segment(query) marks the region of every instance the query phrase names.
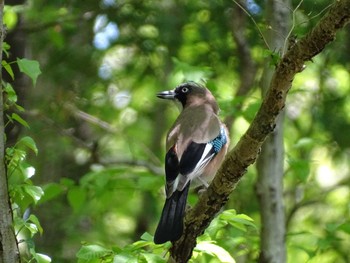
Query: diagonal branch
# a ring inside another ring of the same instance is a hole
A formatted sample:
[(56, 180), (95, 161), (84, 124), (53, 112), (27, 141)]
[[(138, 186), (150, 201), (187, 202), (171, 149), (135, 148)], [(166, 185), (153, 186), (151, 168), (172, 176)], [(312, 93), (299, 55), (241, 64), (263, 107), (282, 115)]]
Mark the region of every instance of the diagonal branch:
[(291, 86), (294, 76), (303, 70), (305, 62), (310, 60), (324, 49), (326, 45), (335, 39), (336, 32), (347, 24), (350, 20), (350, 0), (336, 0), (328, 12), (309, 33), (287, 51), (277, 66), (271, 81), (269, 90), (259, 110), (249, 128), (234, 148), (228, 155), (209, 188), (200, 198), (198, 202), (193, 209), (188, 212), (185, 219), (185, 229), (182, 238), (174, 243), (171, 249), (171, 260), (178, 262), (186, 262), (190, 259), (193, 250), (196, 244), (196, 238), (203, 233), (215, 216), (225, 204), (229, 198), (230, 193), (232, 192), (242, 176), (246, 173), (248, 166), (254, 163), (259, 153), (261, 146), (268, 134), (274, 130), (277, 117), (284, 107), (287, 94)]

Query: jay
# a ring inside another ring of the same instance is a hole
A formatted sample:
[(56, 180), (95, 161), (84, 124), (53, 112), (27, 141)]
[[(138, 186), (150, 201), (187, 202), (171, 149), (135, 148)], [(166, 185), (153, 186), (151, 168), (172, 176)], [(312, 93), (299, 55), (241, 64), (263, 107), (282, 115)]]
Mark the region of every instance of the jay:
[(161, 217), (154, 236), (154, 243), (160, 244), (170, 241), (176, 241), (181, 237), (183, 230), (183, 220), (190, 183), (195, 184), (202, 184), (206, 186), (214, 177), (217, 170), (220, 166), (226, 154), (229, 142), (228, 132), (225, 125), (218, 118), (219, 107), (214, 97), (208, 89), (201, 85), (194, 82), (188, 82), (177, 86), (174, 90), (161, 92), (156, 95), (160, 98), (173, 100), (179, 103), (182, 108), (181, 112), (167, 135), (166, 142), (165, 171), (166, 183), (165, 187), (166, 199), (162, 212)]

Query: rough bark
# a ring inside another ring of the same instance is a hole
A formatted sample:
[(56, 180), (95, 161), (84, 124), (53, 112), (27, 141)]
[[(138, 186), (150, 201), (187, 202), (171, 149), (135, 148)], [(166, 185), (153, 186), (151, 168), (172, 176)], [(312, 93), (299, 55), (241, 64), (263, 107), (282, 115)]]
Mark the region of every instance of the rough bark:
[[(0, 263), (15, 263), (19, 262), (19, 254), (13, 224), (12, 212), (8, 193), (7, 176), (5, 164), (5, 138), (4, 115), (4, 110), (3, 97), (1, 94), (0, 99)], [(0, 0), (0, 50), (2, 51), (3, 38), (4, 38), (5, 32), (3, 25), (3, 19), (4, 1)], [(2, 83), (2, 73), (1, 75), (2, 68), (0, 64), (0, 83)], [(2, 52), (0, 53), (0, 61), (2, 61)]]
[[(283, 129), (284, 113), (282, 112), (276, 120), (276, 129), (267, 138), (262, 147), (262, 151), (257, 161), (257, 167), (258, 175), (256, 189), (260, 210), (261, 219), (260, 246), (260, 250), (259, 263), (282, 263), (286, 261), (285, 232), (285, 215), (283, 199), (284, 152), (283, 135)], [(266, 40), (271, 50), (283, 54), (287, 35), (290, 29), (290, 0), (268, 0), (265, 16), (270, 29), (266, 33)], [(265, 65), (261, 85), (262, 94), (265, 96), (270, 84), (273, 72), (271, 65), (271, 61), (267, 61)]]
[(236, 145), (228, 154), (223, 164), (207, 191), (203, 193), (198, 202), (186, 215), (185, 220), (185, 227), (183, 235), (178, 241), (174, 243), (170, 251), (172, 260), (176, 262), (186, 262), (190, 259), (193, 250), (196, 244), (196, 237), (203, 233), (215, 216), (226, 203), (230, 194), (233, 190), (250, 165), (254, 163), (260, 151), (262, 145), (267, 136), (275, 129), (276, 123), (276, 119), (284, 107), (287, 94), (291, 86), (294, 76), (303, 70), (305, 62), (310, 60), (324, 49), (326, 45), (335, 39), (336, 32), (347, 24), (350, 20), (350, 0), (339, 0), (334, 3), (327, 13), (311, 31), (298, 42), (293, 45), (289, 49), (279, 62), (273, 74), (269, 89), (266, 96), (263, 101), (261, 106), (249, 128)]

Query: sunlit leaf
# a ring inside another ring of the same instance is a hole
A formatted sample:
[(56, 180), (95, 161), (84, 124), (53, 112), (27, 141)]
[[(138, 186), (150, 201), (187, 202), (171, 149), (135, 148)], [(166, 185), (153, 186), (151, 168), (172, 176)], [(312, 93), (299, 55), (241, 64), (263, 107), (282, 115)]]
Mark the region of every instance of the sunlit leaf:
[(223, 248), (215, 244), (207, 242), (200, 242), (202, 243), (198, 243), (195, 249), (196, 250), (201, 252), (204, 253), (215, 256), (216, 257), (220, 260), (220, 262), (230, 263), (234, 263), (236, 262), (229, 253), (228, 251), (227, 251)]
[(32, 237), (37, 233), (39, 232), (38, 228), (35, 224), (31, 223), (26, 223), (25, 226), (28, 231), (29, 229), (30, 234), (31, 232), (31, 237)]
[[(36, 252), (34, 248), (34, 244), (30, 246), (31, 248), (29, 249), (30, 253), (33, 257), (34, 258), (36, 263), (47, 263), (51, 262), (51, 258), (49, 256), (39, 253)], [(28, 242), (27, 243), (28, 245)]]
[(38, 253), (36, 253), (36, 257), (37, 263), (47, 263), (51, 262), (51, 258), (48, 256), (44, 254)]
[(135, 259), (135, 257), (130, 254), (124, 253), (119, 254), (115, 255), (113, 259), (113, 263), (137, 263), (137, 259)]
[(37, 228), (37, 229), (41, 235), (43, 233), (43, 229), (40, 223), (38, 218), (33, 214), (31, 214), (28, 219), (27, 221), (31, 221)]
[(141, 237), (142, 240), (149, 241), (153, 241), (153, 236), (147, 232), (145, 232)]
[(164, 258), (161, 256), (156, 254), (148, 253), (142, 253), (142, 257), (146, 260), (147, 263), (158, 263), (156, 262), (162, 263), (164, 262)]
[(23, 190), (33, 198), (34, 203), (37, 203), (43, 195), (44, 193), (41, 187), (33, 185), (24, 185), (23, 188)]
[(247, 232), (247, 226), (250, 226), (256, 229), (257, 229), (256, 225), (252, 222), (254, 222), (253, 219), (248, 216), (244, 214), (236, 214), (236, 211), (232, 209), (231, 210), (227, 210), (225, 211), (219, 216), (220, 220), (222, 220), (228, 223), (236, 228), (241, 230), (245, 232), (246, 230)]
[(8, 29), (8, 30), (12, 30), (16, 25), (18, 21), (18, 15), (14, 7), (9, 5), (5, 5), (4, 9), (3, 20), (4, 23)]
[(234, 219), (231, 219), (237, 222), (242, 223), (242, 224), (250, 226), (256, 229), (257, 229), (257, 227), (254, 223), (253, 224), (254, 220), (248, 216), (244, 214), (239, 214), (232, 218)]
[(136, 250), (147, 246), (147, 244), (148, 246), (150, 242), (148, 241), (138, 240), (140, 241), (137, 241), (131, 244), (126, 247), (127, 250)]

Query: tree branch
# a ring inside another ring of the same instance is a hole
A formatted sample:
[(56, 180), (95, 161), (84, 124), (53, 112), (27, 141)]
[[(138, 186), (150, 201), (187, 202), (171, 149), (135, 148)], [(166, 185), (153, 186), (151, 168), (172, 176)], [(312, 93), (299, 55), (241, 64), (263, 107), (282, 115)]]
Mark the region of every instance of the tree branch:
[(268, 134), (274, 130), (277, 117), (284, 107), (287, 94), (291, 86), (294, 76), (303, 70), (305, 62), (310, 60), (324, 49), (326, 45), (335, 39), (336, 32), (347, 24), (350, 20), (350, 0), (337, 0), (328, 12), (308, 34), (288, 50), (277, 66), (271, 81), (269, 90), (259, 110), (247, 131), (242, 137), (233, 150), (229, 152), (222, 166), (207, 191), (203, 193), (198, 202), (186, 215), (184, 232), (180, 240), (174, 243), (170, 251), (171, 255), (171, 260), (178, 262), (186, 262), (190, 259), (193, 250), (196, 244), (196, 238), (203, 233), (215, 216), (225, 204), (229, 198), (229, 196), (243, 175), (246, 173), (248, 166), (254, 163), (259, 153), (261, 146)]

